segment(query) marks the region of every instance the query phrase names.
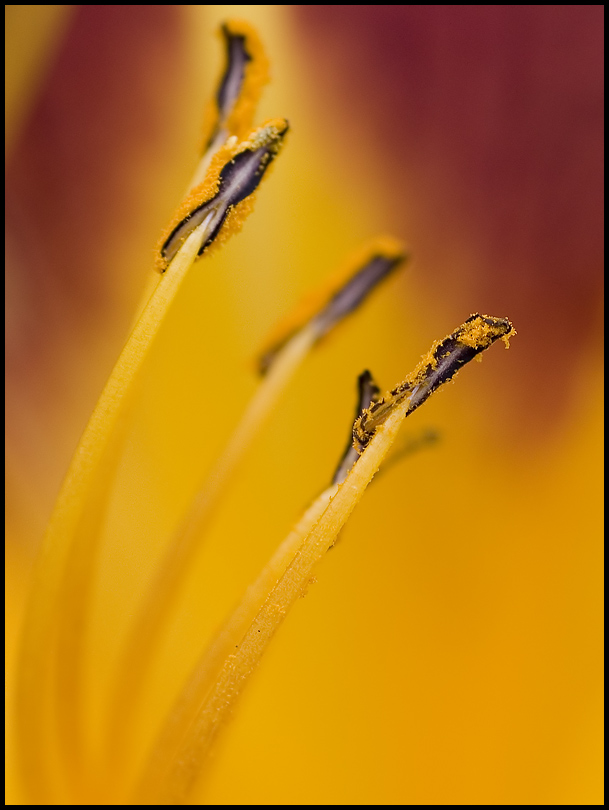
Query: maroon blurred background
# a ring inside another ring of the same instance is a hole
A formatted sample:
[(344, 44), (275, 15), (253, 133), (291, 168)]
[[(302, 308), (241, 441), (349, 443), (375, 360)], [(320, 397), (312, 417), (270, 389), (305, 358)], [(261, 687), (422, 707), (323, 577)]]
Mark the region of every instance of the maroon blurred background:
[[(327, 141), (345, 172), (354, 172), (353, 155), (363, 154), (385, 195), (387, 230), (410, 239), (415, 257), (411, 273), (425, 293), (422, 302), (435, 338), (476, 309), (511, 318), (519, 331), (518, 342), (495, 373), (510, 376), (522, 410), (512, 421), (513, 432), (528, 441), (553, 423), (582, 392), (575, 375), (585, 358), (600, 353), (603, 250), (602, 174), (603, 146), (603, 6), (439, 6), (289, 6), (296, 60), (314, 88), (332, 134)], [(201, 77), (192, 75), (185, 52), (186, 18), (179, 6), (92, 6), (76, 6), (64, 41), (7, 165), (7, 410), (9, 467), (27, 489), (33, 467), (49, 491), (40, 511), (47, 513), (70, 453), (99, 392), (100, 373), (74, 381), (75, 369), (111, 368), (151, 265), (152, 246), (181, 192), (193, 154), (183, 147)], [(340, 136), (348, 127), (349, 154), (340, 155)], [(216, 41), (201, 45), (218, 51)]]
[[(512, 319), (519, 333), (513, 352), (501, 362), (501, 374), (510, 369), (534, 431), (551, 425), (578, 394), (570, 384), (572, 372), (584, 353), (600, 351), (603, 258), (603, 7), (566, 5), (381, 5), (305, 5), (293, 7), (305, 51), (316, 55), (310, 62), (311, 77), (328, 101), (327, 115), (339, 122), (344, 110), (349, 110), (349, 139), (366, 139), (386, 191), (388, 227), (410, 238), (415, 258), (413, 269), (427, 294), (427, 309), (468, 313), (475, 308)], [(523, 418), (519, 427), (531, 436)]]

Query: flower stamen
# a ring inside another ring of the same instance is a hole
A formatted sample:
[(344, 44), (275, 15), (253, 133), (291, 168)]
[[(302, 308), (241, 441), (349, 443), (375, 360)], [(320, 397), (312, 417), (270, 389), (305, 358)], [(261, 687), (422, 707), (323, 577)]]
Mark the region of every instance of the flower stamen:
[[(355, 418), (355, 421), (373, 404), (379, 400), (380, 396), (380, 389), (376, 384), (369, 370), (365, 370), (358, 378), (357, 384), (358, 390), (358, 399)], [(343, 482), (359, 456), (359, 452), (354, 448), (351, 431), (350, 438), (342, 458), (336, 470), (332, 479), (332, 484), (339, 484)]]
[(235, 135), (239, 138), (243, 137), (251, 127), (256, 106), (263, 86), (269, 79), (269, 66), (261, 41), (253, 26), (244, 21), (230, 20), (221, 25), (219, 33), (224, 39), (226, 54), (226, 66), (218, 85), (218, 89), (214, 98), (210, 105), (211, 109), (207, 126), (210, 132), (206, 142), (206, 152), (213, 148), (214, 143), (220, 145), (230, 136)]
[(285, 321), (280, 324), (271, 336), (261, 354), (258, 363), (259, 373), (266, 374), (278, 353), (297, 331), (309, 323), (316, 336), (316, 341), (321, 340), (335, 325), (358, 307), (379, 283), (408, 259), (409, 255), (401, 242), (389, 237), (379, 237), (366, 244), (346, 262), (336, 275), (302, 301), (294, 313)]
[[(32, 787), (32, 801), (50, 794), (45, 752), (54, 740), (49, 702), (53, 657), (57, 653), (56, 679), (52, 682), (63, 710), (57, 714), (58, 737), (63, 748), (65, 762), (74, 777), (82, 767), (83, 750), (81, 712), (83, 645), (88, 601), (103, 518), (123, 445), (118, 426), (127, 416), (134, 383), (163, 320), (186, 275), (199, 254), (212, 244), (219, 245), (239, 229), (252, 204), (255, 190), (279, 148), (288, 124), (281, 118), (254, 131), (244, 143), (225, 145), (213, 158), (206, 180), (184, 201), (189, 213), (180, 218), (188, 221), (171, 242), (171, 255), (160, 258), (163, 274), (138, 319), (104, 389), (77, 448), (49, 523), (31, 596), (28, 616), (24, 627), (18, 707), (24, 780)], [(193, 217), (193, 202), (196, 209), (202, 216)]]
[(247, 22), (239, 20), (229, 20), (220, 27), (219, 32), (224, 41), (226, 64), (218, 82), (215, 96), (209, 101), (205, 116), (205, 131), (203, 154), (188, 189), (196, 187), (204, 179), (214, 154), (232, 137), (242, 140), (252, 128), (255, 111), (262, 89), (269, 79), (269, 64), (261, 41), (254, 27)]
[[(103, 517), (120, 455), (122, 443), (119, 427), (129, 410), (134, 383), (163, 320), (197, 254), (200, 233), (192, 233), (172, 261), (172, 272), (161, 278), (127, 340), (84, 431), (67, 473), (47, 528), (37, 563), (23, 632), (17, 705), (22, 767), (33, 803), (44, 803), (51, 793), (48, 750), (56, 744), (49, 703), (52, 683), (61, 696), (59, 700), (63, 710), (58, 714), (59, 736), (70, 767), (74, 770), (82, 755), (79, 716), (82, 655), (82, 625)], [(57, 678), (52, 678), (54, 656), (57, 648), (62, 651), (57, 660)]]
[(251, 210), (251, 198), (271, 163), (278, 153), (288, 128), (288, 123), (283, 119), (274, 119), (252, 133), (247, 140), (239, 144), (229, 141), (216, 154), (212, 160), (206, 179), (189, 194), (181, 205), (168, 229), (169, 233), (162, 237), (157, 264), (159, 270), (163, 273), (188, 236), (203, 223), (208, 224), (198, 252), (199, 257), (213, 243), (224, 241), (226, 237), (240, 228), (245, 214)]
[[(395, 240), (385, 237), (368, 243), (341, 270), (341, 288), (333, 281), (328, 301), (327, 285), (321, 298), (322, 305), (313, 316), (298, 321), (298, 328), (292, 327), (289, 334), (273, 352), (273, 361), (246, 409), (226, 448), (202, 483), (187, 514), (173, 537), (129, 635), (118, 670), (108, 733), (109, 753), (113, 760), (120, 759), (117, 738), (126, 746), (132, 717), (136, 711), (143, 681), (185, 575), (233, 475), (261, 427), (269, 417), (281, 394), (314, 345), (344, 316), (348, 314), (375, 289), (376, 285), (403, 261), (405, 254), (402, 245)], [(121, 734), (116, 733), (120, 725)]]
[(418, 407), (439, 387), (452, 379), (464, 365), (473, 359), (500, 338), (509, 346), (509, 338), (516, 334), (509, 320), (474, 314), (452, 333), (441, 341), (435, 343), (427, 354), (423, 356), (417, 367), (403, 382), (372, 405), (357, 419), (354, 428), (354, 446), (360, 453), (365, 448), (376, 430), (399, 404), (408, 399), (408, 415)]
[[(297, 529), (290, 533), (229, 620), (224, 631), (203, 656), (168, 719), (155, 747), (134, 803), (184, 804), (201, 775), (203, 764), (215, 737), (261, 658), (270, 640), (299, 596), (306, 592), (316, 567), (331, 546), (390, 449), (405, 417), (413, 411), (411, 399), (417, 396), (416, 388), (427, 383), (426, 393), (415, 407), (421, 404), (444, 382), (453, 377), (459, 368), (499, 338), (514, 335), (513, 327), (507, 320), (475, 315), (442, 342), (436, 343), (412, 374), (389, 395), (375, 403), (356, 420), (367, 437), (366, 444), (342, 484), (334, 484), (321, 495), (307, 511)], [(369, 414), (384, 400), (388, 407), (370, 435)], [(439, 368), (445, 358), (451, 358), (452, 363)], [(434, 378), (434, 369), (438, 369), (439, 378)], [(470, 357), (464, 348), (473, 350)], [(224, 662), (218, 664), (223, 652)], [(374, 389), (368, 391), (374, 399)]]

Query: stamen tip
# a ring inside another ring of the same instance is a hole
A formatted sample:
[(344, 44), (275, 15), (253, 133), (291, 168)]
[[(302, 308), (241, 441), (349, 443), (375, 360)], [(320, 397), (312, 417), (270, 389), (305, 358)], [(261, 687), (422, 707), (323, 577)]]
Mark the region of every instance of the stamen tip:
[(497, 339), (501, 339), (509, 348), (509, 339), (516, 334), (512, 323), (506, 318), (497, 318), (474, 312), (457, 331), (459, 342), (472, 348), (480, 349), (485, 348)]
[[(358, 396), (355, 417), (355, 425), (359, 420), (371, 405), (378, 401), (380, 397), (380, 390), (369, 370), (366, 370), (358, 376), (357, 384)], [(342, 484), (353, 466), (359, 457), (360, 453), (359, 449), (353, 443), (353, 428), (347, 446), (332, 479), (332, 484)]]
[(258, 370), (262, 374), (267, 372), (281, 348), (298, 332), (309, 323), (315, 329), (317, 341), (323, 338), (334, 326), (357, 308), (384, 278), (409, 258), (409, 252), (401, 241), (389, 236), (381, 236), (367, 242), (354, 253), (329, 280), (307, 296), (287, 319), (279, 324), (268, 340), (258, 362)]
[(159, 272), (164, 272), (169, 264), (195, 229), (203, 227), (199, 256), (210, 247), (219, 245), (240, 229), (246, 217), (252, 209), (257, 187), (282, 146), (289, 124), (284, 118), (275, 118), (253, 131), (245, 141), (238, 143), (232, 138), (219, 149), (212, 159), (204, 180), (189, 193), (178, 209), (170, 225), (160, 240), (156, 265)]
[(475, 313), (453, 332), (441, 341), (435, 342), (429, 352), (423, 356), (417, 367), (403, 382), (372, 405), (356, 420), (353, 433), (354, 446), (359, 452), (363, 451), (379, 426), (383, 424), (392, 411), (407, 400), (405, 416), (413, 412), (439, 387), (452, 380), (463, 366), (480, 355), (486, 349), (499, 339), (506, 341), (516, 334), (512, 324), (507, 318), (496, 318)]
[(218, 84), (218, 89), (207, 110), (205, 128), (205, 150), (233, 135), (242, 139), (252, 127), (255, 110), (263, 87), (269, 80), (269, 63), (263, 46), (257, 31), (249, 22), (239, 19), (229, 19), (220, 26), (219, 35), (223, 39), (226, 52), (226, 64)]

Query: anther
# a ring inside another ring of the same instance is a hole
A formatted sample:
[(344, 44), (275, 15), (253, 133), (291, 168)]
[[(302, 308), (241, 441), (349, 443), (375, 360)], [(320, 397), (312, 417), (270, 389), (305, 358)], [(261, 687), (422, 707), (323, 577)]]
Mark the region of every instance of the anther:
[(237, 145), (228, 144), (217, 153), (212, 162), (206, 180), (187, 197), (176, 215), (176, 223), (163, 241), (160, 250), (159, 269), (163, 272), (192, 232), (202, 225), (200, 255), (218, 238), (229, 215), (233, 215), (238, 206), (255, 192), (262, 178), (281, 147), (283, 139), (288, 129), (288, 123), (283, 119), (277, 119), (254, 132), (247, 141)]
[(436, 343), (423, 358), (415, 370), (398, 386), (369, 407), (355, 422), (353, 431), (354, 447), (360, 454), (369, 442), (377, 428), (383, 423), (394, 408), (409, 397), (409, 403), (406, 416), (413, 412), (439, 387), (453, 378), (462, 367), (499, 339), (506, 341), (516, 333), (509, 320), (474, 314), (451, 334), (441, 341)]

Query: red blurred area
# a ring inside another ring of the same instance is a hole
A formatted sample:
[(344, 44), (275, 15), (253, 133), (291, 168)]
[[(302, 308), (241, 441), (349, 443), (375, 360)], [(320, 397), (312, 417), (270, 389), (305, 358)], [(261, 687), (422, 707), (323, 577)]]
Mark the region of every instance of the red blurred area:
[[(185, 20), (179, 6), (101, 6), (75, 7), (52, 65), (44, 78), (6, 166), (7, 280), (6, 358), (7, 390), (7, 449), (9, 460), (11, 503), (19, 499), (18, 492), (36, 492), (41, 516), (48, 514), (70, 453), (99, 394), (101, 381), (110, 371), (133, 316), (133, 310), (152, 265), (152, 248), (183, 183), (167, 154), (179, 155), (183, 145), (180, 113), (184, 75), (188, 76), (184, 53)], [(168, 111), (163, 100), (174, 97), (176, 109)], [(13, 49), (29, 44), (8, 42)]]
[[(304, 51), (315, 54), (309, 68), (326, 102), (330, 121), (341, 119), (349, 128), (349, 141), (366, 139), (387, 200), (388, 227), (411, 238), (419, 280), (427, 292), (427, 309), (468, 313), (476, 309), (512, 319), (520, 335), (507, 363), (535, 431), (543, 420), (552, 420), (568, 402), (568, 382), (583, 353), (599, 349), (603, 274), (603, 10), (602, 6), (444, 5), (310, 5), (294, 7)], [(349, 171), (358, 171), (349, 152)]]
[[(475, 310), (512, 318), (519, 334), (513, 350), (492, 373), (509, 378), (497, 381), (498, 423), (504, 424), (501, 400), (516, 400), (521, 406), (510, 422), (513, 434), (527, 441), (542, 433), (582, 390), (574, 372), (600, 348), (603, 231), (602, 192), (602, 11), (601, 6), (321, 6), (289, 6), (295, 57), (323, 110), (328, 149), (347, 173), (359, 178), (361, 163), (383, 195), (382, 229), (407, 238), (413, 250), (412, 274), (423, 292), (416, 306), (429, 326), (429, 341), (443, 335)], [(178, 6), (78, 6), (7, 167), (7, 401), (11, 471), (41, 469), (40, 482), (58, 481), (121, 344), (152, 262), (152, 248), (186, 182), (192, 163), (192, 107), (203, 103), (202, 77), (194, 75), (188, 60), (186, 15)], [(365, 197), (365, 181), (353, 187), (364, 211), (379, 211), (378, 200)], [(501, 397), (507, 386), (515, 386), (514, 396)], [(40, 511), (50, 510), (54, 488)]]
[[(154, 173), (155, 161), (168, 134), (167, 116), (157, 99), (170, 95), (170, 86), (184, 68), (179, 59), (183, 21), (175, 6), (80, 6), (74, 14), (64, 42), (8, 164), (6, 194), (9, 244), (9, 291), (16, 295), (8, 302), (17, 306), (19, 317), (9, 319), (8, 348), (9, 373), (17, 373), (30, 360), (46, 355), (56, 332), (68, 331), (106, 307), (114, 299), (117, 282), (109, 247), (116, 253), (117, 244), (132, 234), (143, 204), (128, 171), (146, 161)], [(122, 281), (133, 286), (132, 278)]]

